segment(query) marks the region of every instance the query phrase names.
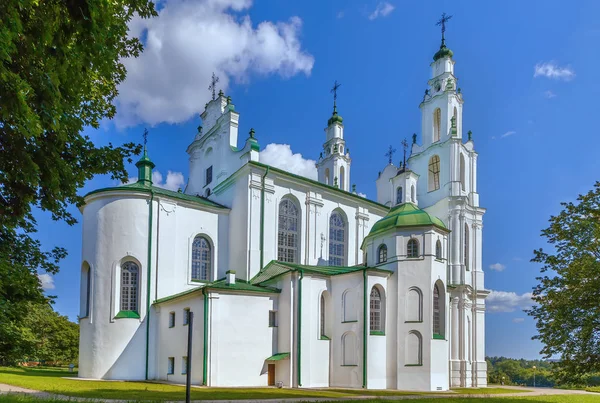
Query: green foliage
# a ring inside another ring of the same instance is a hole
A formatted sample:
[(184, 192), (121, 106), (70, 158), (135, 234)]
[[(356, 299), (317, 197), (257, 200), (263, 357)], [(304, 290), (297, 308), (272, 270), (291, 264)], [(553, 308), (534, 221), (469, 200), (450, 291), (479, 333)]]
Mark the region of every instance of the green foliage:
[(157, 14), (150, 0), (116, 0), (112, 1), (76, 0), (1, 0), (0, 5), (0, 122), (0, 246), (0, 362), (8, 363), (25, 354), (31, 346), (31, 338), (21, 322), (29, 302), (41, 303), (45, 301), (37, 276), (39, 272), (57, 273), (57, 262), (67, 254), (61, 247), (47, 252), (33, 236), (36, 230), (36, 222), (32, 214), (34, 207), (49, 212), (55, 220), (62, 219), (72, 225), (76, 220), (66, 209), (71, 203), (79, 204), (83, 201), (76, 191), (97, 174), (109, 174), (113, 179), (126, 180), (124, 160), (141, 151), (141, 146), (131, 143), (116, 147), (110, 145), (97, 148), (88, 137), (80, 134), (86, 126), (98, 127), (101, 120), (114, 117), (118, 84), (124, 80), (126, 72), (122, 59), (139, 55), (143, 47), (137, 38), (127, 36), (128, 23), (135, 15), (146, 18)]
[(528, 313), (535, 318), (538, 334), (533, 338), (541, 340), (544, 346), (541, 352), (547, 357), (560, 356), (560, 360), (556, 366), (556, 378), (563, 383), (580, 383), (586, 374), (600, 371), (600, 305), (598, 301), (598, 290), (600, 290), (600, 258), (600, 182), (597, 182), (592, 191), (585, 195), (580, 195), (576, 202), (562, 203), (563, 209), (558, 215), (550, 218), (550, 226), (541, 233), (554, 248), (553, 253), (547, 253), (541, 249), (535, 250), (532, 261), (543, 265), (541, 271), (543, 275), (538, 277), (539, 283), (534, 289), (533, 298), (536, 304)]
[(542, 360), (527, 360), (521, 359), (517, 360), (504, 357), (488, 357), (486, 360), (488, 364), (488, 382), (492, 384), (500, 384), (504, 382), (505, 385), (518, 385), (533, 386), (534, 382), (534, 373), (535, 375), (535, 386), (546, 387), (553, 387), (555, 383), (552, 372), (552, 363)]

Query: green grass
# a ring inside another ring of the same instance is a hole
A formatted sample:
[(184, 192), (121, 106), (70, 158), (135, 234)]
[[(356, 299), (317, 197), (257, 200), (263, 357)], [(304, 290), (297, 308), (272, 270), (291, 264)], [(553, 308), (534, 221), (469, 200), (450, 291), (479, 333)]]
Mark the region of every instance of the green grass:
[(589, 392), (593, 392), (600, 393), (600, 386), (595, 386), (593, 387), (586, 387), (585, 390)]
[(531, 392), (531, 390), (522, 389), (518, 389), (500, 388), (488, 387), (490, 388), (452, 388), (451, 390), (457, 393), (462, 394), (483, 394), (487, 395), (496, 394), (507, 394), (516, 393)]

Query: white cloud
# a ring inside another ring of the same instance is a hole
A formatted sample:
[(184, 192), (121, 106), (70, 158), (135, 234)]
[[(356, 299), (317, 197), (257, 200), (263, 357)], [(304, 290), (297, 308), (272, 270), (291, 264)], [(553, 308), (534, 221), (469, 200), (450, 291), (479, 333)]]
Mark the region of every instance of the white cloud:
[(557, 95), (550, 90), (548, 90), (544, 92), (544, 96), (549, 99), (556, 97)]
[(506, 266), (500, 263), (494, 263), (496, 264), (492, 264), (488, 267), (492, 270), (497, 271), (503, 271), (506, 267)]
[(368, 196), (364, 193), (359, 193), (361, 192), (357, 193), (357, 195), (361, 197), (365, 198)]
[(512, 135), (516, 134), (516, 131), (509, 131), (505, 133), (500, 136), (500, 138), (505, 138)]
[(47, 273), (42, 273), (44, 274), (38, 274), (38, 277), (41, 284), (42, 289), (45, 290), (51, 290), (55, 288), (54, 279), (52, 275)]
[(380, 17), (384, 17), (390, 14), (395, 8), (393, 5), (387, 2), (380, 2), (375, 9), (368, 17), (369, 20), (374, 20)]
[(534, 68), (534, 77), (545, 77), (553, 79), (561, 79), (567, 81), (571, 80), (575, 77), (575, 73), (573, 69), (569, 66), (565, 67), (559, 67), (556, 63), (551, 61), (552, 62), (548, 62), (540, 63), (536, 64)]
[(496, 291), (491, 291), (486, 300), (486, 304), (488, 312), (513, 312), (516, 310), (521, 310), (530, 308), (533, 304), (532, 297), (532, 293), (526, 293), (519, 295), (514, 292)]
[[(169, 190), (176, 191), (180, 188), (184, 188), (185, 180), (183, 174), (180, 172), (173, 172), (169, 170), (167, 173), (166, 181), (163, 183), (163, 175), (159, 171), (155, 170), (152, 173), (152, 179), (153, 185), (162, 188)], [(138, 181), (138, 177), (130, 177), (127, 183), (133, 183)]]
[(523, 323), (525, 319), (523, 318), (513, 318), (512, 321), (514, 323)]
[(130, 24), (130, 35), (144, 38), (144, 52), (137, 58), (126, 59), (127, 77), (120, 87), (117, 102), (118, 112), (115, 123), (122, 127), (129, 126), (144, 122), (154, 125), (162, 122), (173, 123), (183, 122), (202, 111), (204, 106), (210, 99), (209, 84), (213, 72), (220, 77), (217, 88), (227, 92), (231, 81), (248, 82), (253, 74), (263, 75), (278, 74), (283, 77), (290, 77), (300, 73), (310, 75), (314, 62), (313, 56), (301, 49), (300, 36), (302, 21), (297, 17), (292, 17), (286, 22), (263, 21), (254, 27), (247, 13), (252, 4), (252, 0), (208, 0), (186, 1), (166, 0), (157, 17), (149, 19), (134, 18)]
[(268, 144), (264, 150), (260, 152), (260, 160), (261, 162), (286, 171), (292, 173), (315, 180), (317, 180), (317, 171), (314, 160), (306, 159), (299, 153), (293, 154), (289, 144), (281, 144), (271, 143), (273, 144)]

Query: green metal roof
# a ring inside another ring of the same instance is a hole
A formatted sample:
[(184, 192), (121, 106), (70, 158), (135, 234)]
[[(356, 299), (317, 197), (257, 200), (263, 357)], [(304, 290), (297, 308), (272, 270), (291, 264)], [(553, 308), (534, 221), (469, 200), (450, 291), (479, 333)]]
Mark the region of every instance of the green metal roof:
[(157, 195), (185, 201), (200, 205), (221, 209), (229, 209), (227, 207), (199, 196), (195, 196), (183, 193), (173, 191), (154, 186), (145, 185), (139, 182), (129, 184), (120, 186), (97, 189), (86, 194), (85, 197), (95, 194), (106, 192), (123, 191), (130, 190), (148, 193), (152, 191)]
[(270, 357), (265, 360), (267, 361), (278, 361), (289, 358), (290, 354), (289, 352), (285, 353), (279, 353), (275, 354)]
[(433, 60), (436, 61), (441, 58), (446, 57), (451, 57), (453, 56), (453, 52), (443, 44), (442, 44), (440, 48), (434, 55)]
[(391, 209), (389, 213), (383, 218), (376, 222), (373, 226), (367, 238), (379, 233), (395, 228), (428, 226), (434, 226), (447, 232), (448, 230), (444, 223), (438, 218), (429, 214), (412, 203), (403, 203)]

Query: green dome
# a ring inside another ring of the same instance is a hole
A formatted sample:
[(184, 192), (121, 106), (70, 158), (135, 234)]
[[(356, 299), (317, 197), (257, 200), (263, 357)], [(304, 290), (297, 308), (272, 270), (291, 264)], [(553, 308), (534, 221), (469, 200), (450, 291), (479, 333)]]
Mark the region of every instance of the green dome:
[(453, 56), (453, 52), (444, 45), (446, 44), (442, 44), (442, 45), (438, 51), (435, 54), (433, 58), (434, 61), (436, 61), (440, 59), (441, 58), (447, 57), (451, 57)]
[(384, 231), (395, 228), (411, 227), (428, 226), (434, 226), (447, 232), (448, 230), (444, 223), (438, 218), (417, 207), (417, 206), (411, 203), (403, 203), (392, 208), (386, 216), (375, 223), (368, 236), (369, 237)]
[(332, 125), (335, 122), (342, 124), (343, 120), (343, 118), (335, 112), (334, 113), (330, 119), (328, 121), (328, 126)]

